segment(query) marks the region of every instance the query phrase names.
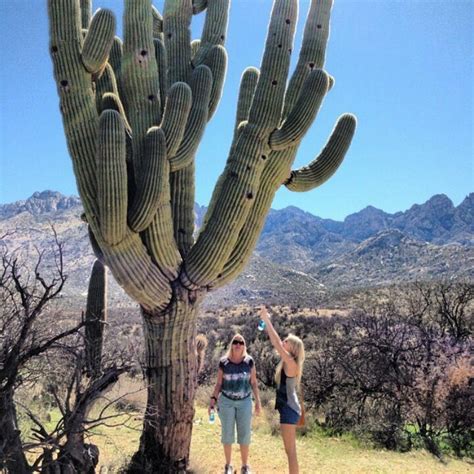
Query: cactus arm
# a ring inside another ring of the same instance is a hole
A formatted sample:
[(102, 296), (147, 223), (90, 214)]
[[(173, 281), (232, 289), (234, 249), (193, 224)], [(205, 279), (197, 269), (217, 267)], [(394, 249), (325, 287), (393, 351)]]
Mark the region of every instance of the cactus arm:
[(186, 259), (182, 282), (189, 287), (200, 286), (208, 286), (220, 273), (234, 247), (257, 194), (260, 177), (265, 161), (262, 157), (269, 152), (268, 141), (269, 135), (279, 123), (289, 65), (290, 53), (297, 15), (297, 1), (279, 0), (274, 3), (262, 64), (261, 72), (249, 114), (249, 120), (240, 133), (227, 163), (220, 193), (216, 198), (208, 223), (201, 233)]
[(131, 229), (135, 232), (141, 232), (149, 226), (157, 209), (164, 183), (168, 176), (165, 172), (168, 168), (164, 166), (167, 161), (166, 152), (166, 140), (162, 129), (155, 127), (151, 127), (148, 132), (146, 139), (145, 156), (143, 162), (143, 167), (136, 178), (137, 188), (133, 203), (128, 214), (128, 222)]
[(293, 38), (297, 20), (297, 2), (292, 0), (276, 1), (273, 8), (264, 54), (260, 71), (260, 77), (256, 89), (249, 115), (249, 124), (257, 124), (258, 128), (269, 133), (278, 127), (280, 121), (292, 48), (293, 44)]
[(101, 9), (94, 14), (84, 41), (82, 52), (82, 60), (85, 67), (90, 73), (94, 74), (100, 71), (105, 65), (109, 56), (114, 40), (116, 26), (115, 17), (112, 12), (106, 9)]
[[(247, 121), (249, 112), (259, 75), (259, 70), (253, 67), (249, 67), (243, 72), (241, 79), (236, 113), (236, 117), (233, 141), (231, 148), (230, 154), (232, 154), (238, 137), (239, 129), (239, 125)], [(209, 218), (213, 213), (214, 208), (217, 198), (221, 194), (222, 186), (226, 178), (226, 172), (224, 171), (219, 177), (214, 189), (208, 208), (201, 227), (200, 232), (204, 230), (208, 222)]]
[(187, 82), (191, 72), (191, 36), (190, 27), (192, 16), (192, 7), (191, 0), (184, 0), (180, 1), (172, 0), (166, 0), (164, 9), (163, 28), (165, 45), (168, 56), (168, 75), (169, 85), (178, 82)]
[(110, 52), (109, 57), (109, 62), (113, 69), (116, 79), (119, 80), (120, 76), (122, 59), (123, 49), (123, 44), (120, 38), (116, 36), (114, 39)]
[(110, 245), (115, 245), (123, 240), (126, 232), (127, 200), (127, 179), (126, 160), (125, 127), (119, 113), (111, 110), (106, 110), (101, 115), (99, 123), (99, 141), (97, 165), (98, 198), (99, 208), (100, 226), (102, 238)]
[(185, 83), (179, 83), (174, 84), (170, 89), (166, 100), (164, 113), (161, 127), (165, 135), (167, 152), (168, 156), (174, 156), (176, 153), (185, 133), (185, 129), (191, 107), (192, 97), (192, 92), (190, 87)]
[(132, 139), (133, 153), (133, 164), (136, 177), (139, 173), (139, 169), (143, 169), (143, 162), (146, 134), (149, 128), (160, 123), (161, 117), (160, 92), (158, 70), (154, 52), (151, 4), (149, 0), (126, 0), (124, 18), (124, 39), (121, 78), (121, 84), (124, 97), (124, 104), (129, 121), (133, 131)]
[(98, 118), (90, 73), (84, 68), (81, 56), (82, 41), (81, 18), (78, 2), (74, 0), (48, 0), (48, 12), (50, 20), (50, 49), (54, 70), (54, 75), (60, 100), (64, 128), (78, 186), (86, 214), (91, 225), (96, 226), (95, 220), (97, 215), (95, 165), (95, 138), (98, 125)]
[(297, 64), (294, 72), (288, 85), (288, 89), (285, 98), (285, 104), (283, 113), (283, 117), (286, 118), (296, 102), (301, 92), (303, 83), (312, 70), (317, 69), (323, 69), (325, 58), (325, 53), (330, 29), (329, 24), (332, 5), (332, 0), (312, 0), (307, 17), (304, 30), (302, 44)]
[(89, 26), (92, 16), (92, 0), (80, 0), (80, 7), (81, 23), (81, 27), (86, 30)]
[(275, 130), (270, 134), (269, 145), (272, 150), (280, 150), (299, 143), (313, 122), (328, 88), (329, 82), (328, 77), (324, 71), (318, 69), (313, 71), (307, 76), (298, 99), (281, 128)]
[(167, 55), (163, 40), (155, 38), (154, 40), (155, 52), (155, 56), (158, 68), (158, 72), (160, 88), (160, 93), (161, 113), (163, 114), (166, 101), (166, 95), (168, 92), (169, 86), (168, 82), (167, 65)]
[(244, 72), (242, 76), (239, 91), (234, 132), (234, 136), (238, 128), (241, 123), (248, 120), (249, 113), (252, 103), (253, 98), (255, 93), (255, 89), (259, 79), (260, 72), (257, 68), (249, 67)]
[(175, 155), (170, 158), (171, 171), (175, 172), (189, 165), (194, 158), (198, 146), (204, 132), (208, 116), (208, 108), (212, 84), (212, 74), (210, 70), (207, 66), (202, 65), (195, 69), (191, 78), (190, 84), (193, 98), (193, 104), (190, 111), (183, 138)]
[(173, 221), (174, 227), (174, 237), (179, 249), (180, 253), (183, 257), (187, 255), (194, 242), (193, 233), (194, 235), (194, 205), (195, 179), (194, 181), (195, 165), (193, 159), (190, 164), (177, 172), (171, 173), (170, 182)]
[(107, 320), (107, 309), (106, 305), (107, 297), (107, 271), (105, 266), (97, 259), (93, 266), (90, 277), (87, 298), (87, 303), (85, 315), (86, 326), (85, 327), (85, 343), (86, 363), (89, 376), (96, 377), (101, 372), (101, 367), (104, 327)]
[(210, 0), (207, 6), (205, 21), (199, 45), (199, 49), (194, 56), (194, 65), (197, 66), (204, 63), (205, 58), (212, 50), (216, 46), (221, 46), (224, 44), (228, 23), (228, 15), (230, 3), (229, 0)]
[(292, 191), (301, 192), (308, 191), (322, 184), (332, 176), (342, 162), (349, 147), (356, 128), (356, 118), (350, 114), (343, 114), (339, 119), (327, 143), (317, 158), (306, 166), (292, 171), (288, 180), (284, 183), (287, 188)]
[(224, 82), (227, 68), (227, 53), (224, 47), (219, 45), (212, 48), (208, 55), (205, 58), (202, 64), (209, 67), (212, 73), (213, 81), (209, 100), (207, 121), (209, 121), (212, 117), (216, 110), (221, 97)]
[(227, 54), (223, 46), (228, 24), (229, 0), (212, 0), (208, 2), (206, 16), (202, 34), (197, 50), (192, 55), (194, 66), (206, 65), (211, 69), (213, 77), (213, 83), (210, 102), (208, 120), (211, 119), (217, 107), (221, 95), (227, 67)]
[(157, 7), (152, 6), (153, 26), (153, 37), (158, 40), (163, 41), (163, 18), (161, 14), (156, 8)]
[(118, 88), (115, 76), (113, 69), (110, 64), (107, 63), (103, 69), (101, 74), (99, 78), (97, 78), (95, 82), (96, 86), (96, 106), (99, 113), (103, 110), (103, 98), (105, 94), (110, 93), (114, 94), (118, 99), (119, 95)]

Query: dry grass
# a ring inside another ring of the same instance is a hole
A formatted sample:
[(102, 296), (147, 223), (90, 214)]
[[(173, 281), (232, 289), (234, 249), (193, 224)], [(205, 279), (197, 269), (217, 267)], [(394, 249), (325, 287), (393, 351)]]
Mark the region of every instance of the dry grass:
[[(361, 447), (353, 440), (346, 438), (331, 438), (314, 433), (297, 439), (297, 448), (301, 474), (325, 473), (330, 474), (334, 473), (371, 474), (379, 473), (396, 474), (474, 473), (474, 465), (455, 459), (447, 459), (446, 463), (442, 464), (427, 452), (419, 451), (404, 454)], [(120, 472), (138, 447), (142, 421), (141, 411), (144, 406), (146, 394), (141, 383), (124, 377), (108, 396), (109, 400), (119, 398), (125, 406), (142, 408), (109, 421), (111, 426), (102, 426), (95, 429), (90, 441), (99, 446), (100, 452), (100, 462), (97, 471), (106, 466), (109, 474)], [(209, 389), (199, 389), (196, 399), (196, 411), (191, 448), (191, 468), (195, 474), (219, 474), (223, 470), (224, 456), (220, 441), (220, 423), (218, 419), (215, 424), (209, 424), (206, 405), (209, 395)], [(275, 413), (270, 404), (265, 407), (265, 414), (253, 420), (253, 434), (249, 460), (255, 474), (282, 474), (287, 472), (287, 462), (281, 438), (272, 434), (278, 431), (278, 421)], [(235, 446), (233, 452), (234, 467), (240, 469), (239, 447)], [(53, 426), (59, 418), (59, 413), (52, 412), (49, 425)], [(270, 394), (263, 394), (267, 399)]]

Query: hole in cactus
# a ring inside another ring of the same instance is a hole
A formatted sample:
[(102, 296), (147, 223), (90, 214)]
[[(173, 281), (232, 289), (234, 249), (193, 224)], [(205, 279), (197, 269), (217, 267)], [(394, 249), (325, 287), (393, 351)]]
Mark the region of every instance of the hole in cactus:
[(51, 47), (51, 51), (54, 53), (56, 53), (58, 51), (58, 47), (54, 45)]
[(221, 35), (220, 38), (223, 42), (225, 38), (225, 36), (223, 35)]
[(253, 199), (253, 194), (252, 192), (248, 192), (246, 196), (248, 199)]
[(252, 170), (251, 169), (251, 166), (247, 166), (246, 169), (248, 171)]
[(312, 62), (308, 64), (309, 68), (312, 69), (314, 68), (315, 64)]
[(282, 48), (282, 44), (280, 44), (279, 43), (278, 48)]
[(152, 94), (148, 96), (148, 100), (151, 101), (153, 101), (155, 98), (156, 97)]
[(275, 80), (273, 80), (272, 83), (273, 86), (277, 85), (278, 82)]
[(236, 178), (238, 177), (238, 173), (234, 171), (232, 171), (231, 173), (230, 171), (230, 175), (232, 178)]
[(178, 231), (179, 234), (185, 234), (185, 230), (181, 228), (179, 228)]
[(221, 278), (222, 277), (222, 273), (219, 273), (217, 276), (217, 278)]
[(285, 23), (286, 21), (286, 24), (290, 24), (291, 23), (290, 19), (286, 19)]
[(268, 159), (267, 158), (267, 157), (264, 153), (262, 156), (261, 154), (261, 159), (264, 160)]
[(292, 53), (292, 48), (289, 48), (288, 51), (290, 53)]
[(61, 86), (65, 88), (68, 86), (68, 81), (66, 80), (61, 80), (60, 83)]
[(318, 29), (321, 29), (322, 27), (321, 23), (320, 25), (319, 23), (317, 26)]
[(169, 39), (172, 37), (172, 33), (168, 33), (167, 36), (168, 40)]
[(142, 57), (143, 55), (143, 57), (147, 56), (148, 52), (146, 50), (142, 50), (140, 53)]

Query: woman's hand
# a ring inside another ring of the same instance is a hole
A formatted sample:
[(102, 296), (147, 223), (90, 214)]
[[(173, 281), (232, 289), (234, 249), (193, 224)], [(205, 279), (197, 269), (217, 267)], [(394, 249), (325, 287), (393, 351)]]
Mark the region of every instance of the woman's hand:
[(265, 305), (262, 305), (260, 308), (259, 313), (259, 317), (266, 323), (268, 323), (270, 320), (270, 316), (267, 309)]
[(260, 416), (261, 412), (261, 406), (260, 402), (256, 402), (255, 405), (255, 412), (254, 412), (256, 416)]

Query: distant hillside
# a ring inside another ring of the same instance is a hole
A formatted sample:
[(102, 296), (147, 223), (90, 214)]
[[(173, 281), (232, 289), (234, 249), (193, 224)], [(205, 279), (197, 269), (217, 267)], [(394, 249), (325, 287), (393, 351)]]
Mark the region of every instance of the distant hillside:
[[(370, 206), (348, 217), (342, 222), (320, 218), (295, 207), (270, 211), (253, 256), (244, 272), (235, 281), (223, 288), (211, 293), (206, 301), (206, 306), (266, 302), (312, 305), (328, 299), (335, 292), (348, 289), (384, 285), (418, 279), (453, 278), (474, 278), (474, 192), (456, 208), (445, 195), (436, 195), (422, 205), (413, 205), (408, 211), (389, 214)], [(64, 296), (70, 298), (74, 306), (83, 307), (90, 267), (94, 259), (88, 243), (86, 227), (81, 218), (82, 208), (78, 197), (65, 197), (56, 191), (36, 192), (27, 200), (0, 205), (0, 235), (14, 231), (3, 239), (10, 250), (18, 248), (33, 255), (34, 246), (44, 248), (50, 244), (52, 224), (65, 245), (65, 258), (68, 280)], [(109, 296), (111, 306), (134, 305), (112, 281)], [(197, 226), (201, 226), (206, 208), (195, 204)]]

